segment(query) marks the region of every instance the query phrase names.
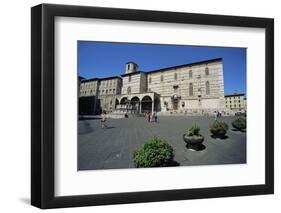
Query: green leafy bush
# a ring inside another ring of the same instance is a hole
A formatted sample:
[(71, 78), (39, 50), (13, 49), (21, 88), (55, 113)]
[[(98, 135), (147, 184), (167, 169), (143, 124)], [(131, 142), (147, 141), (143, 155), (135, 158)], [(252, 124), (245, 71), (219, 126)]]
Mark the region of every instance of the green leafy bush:
[(204, 137), (200, 134), (200, 127), (196, 124), (191, 127), (187, 129), (186, 133), (184, 134), (184, 138), (185, 142), (190, 143), (202, 143), (204, 141)]
[(229, 128), (227, 123), (222, 121), (216, 121), (211, 125), (210, 129), (217, 130), (223, 129), (227, 131), (228, 129)]
[(210, 129), (209, 129), (211, 133), (215, 136), (219, 136), (220, 137), (225, 135), (229, 127), (228, 128), (228, 124), (222, 121), (215, 121), (210, 127)]
[(199, 126), (195, 124), (196, 125), (194, 125), (190, 128), (187, 129), (186, 134), (188, 136), (199, 136), (200, 128)]
[(173, 162), (174, 155), (174, 151), (172, 147), (164, 140), (158, 139), (159, 138), (155, 138), (145, 142), (139, 149), (134, 152), (134, 161), (135, 167), (139, 168), (140, 167), (161, 167), (170, 166)]
[(242, 130), (246, 129), (246, 118), (244, 117), (240, 117), (238, 118), (232, 122), (232, 125), (235, 129)]

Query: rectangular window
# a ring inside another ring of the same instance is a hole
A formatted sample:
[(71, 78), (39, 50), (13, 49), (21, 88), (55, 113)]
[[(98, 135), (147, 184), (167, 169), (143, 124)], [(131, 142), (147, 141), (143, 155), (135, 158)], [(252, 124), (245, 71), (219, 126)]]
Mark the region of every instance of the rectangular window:
[(208, 76), (209, 74), (209, 68), (207, 66), (205, 69), (205, 75)]
[(193, 84), (191, 82), (189, 85), (189, 96), (193, 96)]
[(164, 78), (162, 74), (161, 76), (161, 80), (160, 78), (161, 82), (163, 82)]
[(189, 78), (192, 78), (192, 70), (190, 70), (189, 73)]
[(210, 84), (208, 80), (206, 83), (206, 95), (210, 95)]

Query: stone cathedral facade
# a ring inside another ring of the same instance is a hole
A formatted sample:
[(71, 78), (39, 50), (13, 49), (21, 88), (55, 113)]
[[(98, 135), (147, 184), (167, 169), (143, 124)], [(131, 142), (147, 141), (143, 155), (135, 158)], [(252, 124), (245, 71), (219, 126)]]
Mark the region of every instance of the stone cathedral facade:
[[(177, 113), (192, 114), (197, 113), (201, 114), (227, 110), (225, 103), (224, 90), (223, 67), (223, 62), (222, 57), (210, 60), (175, 66), (151, 71), (142, 71), (138, 70), (138, 65), (134, 62), (128, 62), (125, 66), (125, 72), (120, 76), (116, 76), (105, 78), (84, 79), (80, 81), (80, 86), (79, 99), (83, 100), (87, 100), (91, 102), (91, 114), (97, 114), (104, 110), (111, 113), (126, 113), (139, 114), (151, 111), (156, 111), (160, 114), (168, 114)], [(79, 104), (81, 114), (88, 114), (83, 111), (82, 104)]]

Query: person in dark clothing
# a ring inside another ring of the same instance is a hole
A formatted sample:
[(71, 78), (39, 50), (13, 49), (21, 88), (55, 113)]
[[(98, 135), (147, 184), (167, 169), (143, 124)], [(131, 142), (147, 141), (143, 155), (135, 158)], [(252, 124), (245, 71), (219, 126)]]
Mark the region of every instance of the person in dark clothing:
[(158, 115), (157, 117), (157, 112), (154, 112), (153, 116), (154, 118), (154, 120), (157, 124)]

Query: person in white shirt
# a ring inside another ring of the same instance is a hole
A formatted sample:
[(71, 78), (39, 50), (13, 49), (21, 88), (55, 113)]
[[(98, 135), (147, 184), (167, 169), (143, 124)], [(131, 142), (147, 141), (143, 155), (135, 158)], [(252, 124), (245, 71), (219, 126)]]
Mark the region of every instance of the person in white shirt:
[(106, 113), (107, 112), (103, 111), (101, 117), (101, 124), (102, 128), (107, 128), (106, 122), (107, 120)]

